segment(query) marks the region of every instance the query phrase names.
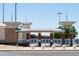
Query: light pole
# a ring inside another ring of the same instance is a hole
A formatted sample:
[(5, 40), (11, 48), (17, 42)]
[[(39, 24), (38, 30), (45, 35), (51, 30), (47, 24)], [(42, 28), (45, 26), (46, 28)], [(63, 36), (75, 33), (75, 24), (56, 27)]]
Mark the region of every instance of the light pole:
[(60, 17), (62, 17), (60, 15), (63, 13), (61, 12), (57, 12), (58, 16), (59, 14), (59, 23), (61, 19)]
[(4, 2), (3, 4), (3, 24), (4, 22)]
[(17, 20), (17, 3), (15, 3), (15, 23)]

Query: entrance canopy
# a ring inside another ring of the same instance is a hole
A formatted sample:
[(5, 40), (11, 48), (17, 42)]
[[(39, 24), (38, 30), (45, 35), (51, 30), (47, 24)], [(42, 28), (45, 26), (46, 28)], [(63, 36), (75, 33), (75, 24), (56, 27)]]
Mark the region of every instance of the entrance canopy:
[(59, 29), (55, 29), (45, 28), (47, 29), (43, 28), (45, 29), (41, 28), (36, 29), (32, 28), (34, 29), (26, 29), (16, 30), (16, 32), (64, 32), (64, 30)]

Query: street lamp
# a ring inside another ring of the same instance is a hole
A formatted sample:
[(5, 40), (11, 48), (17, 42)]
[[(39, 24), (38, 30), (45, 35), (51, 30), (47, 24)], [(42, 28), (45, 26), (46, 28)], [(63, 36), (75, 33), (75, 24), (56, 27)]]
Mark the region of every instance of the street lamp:
[(3, 24), (4, 22), (4, 2), (3, 4)]
[(17, 20), (17, 3), (15, 3), (15, 23)]

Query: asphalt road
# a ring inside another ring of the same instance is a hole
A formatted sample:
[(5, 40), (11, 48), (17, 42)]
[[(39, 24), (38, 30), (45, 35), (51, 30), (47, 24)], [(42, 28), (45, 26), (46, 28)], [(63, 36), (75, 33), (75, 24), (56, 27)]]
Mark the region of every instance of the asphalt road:
[(79, 51), (0, 51), (0, 56), (79, 56)]

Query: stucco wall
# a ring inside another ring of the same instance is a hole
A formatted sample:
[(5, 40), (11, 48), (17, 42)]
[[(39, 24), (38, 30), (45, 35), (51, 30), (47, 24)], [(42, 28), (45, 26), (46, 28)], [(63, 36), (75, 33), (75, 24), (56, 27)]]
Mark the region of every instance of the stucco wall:
[(5, 28), (1, 27), (0, 28), (0, 40), (5, 40)]

